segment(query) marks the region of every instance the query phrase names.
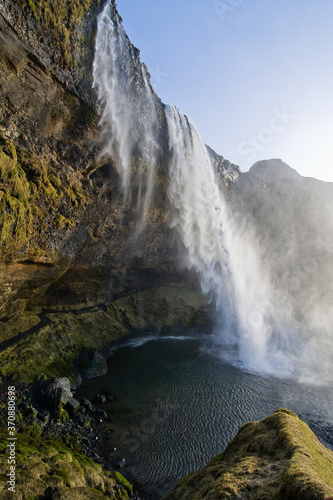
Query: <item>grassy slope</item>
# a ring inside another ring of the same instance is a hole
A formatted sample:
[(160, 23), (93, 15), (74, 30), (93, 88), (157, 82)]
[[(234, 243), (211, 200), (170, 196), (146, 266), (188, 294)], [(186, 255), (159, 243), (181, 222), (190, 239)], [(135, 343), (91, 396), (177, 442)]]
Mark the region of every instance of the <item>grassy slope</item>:
[(41, 436), (41, 430), (37, 425), (35, 430), (22, 425), (20, 430), (17, 434), (16, 451), (16, 489), (15, 493), (8, 491), (6, 482), (9, 469), (7, 462), (8, 456), (6, 449), (7, 429), (1, 428), (0, 433), (0, 495), (1, 499), (19, 500), (23, 499), (36, 500), (49, 486), (58, 488), (61, 499), (75, 500), (83, 498), (92, 500), (106, 498), (114, 500), (127, 500), (132, 493), (132, 486), (117, 472), (106, 472), (102, 467), (80, 453), (74, 438), (69, 438), (66, 443), (54, 436)]
[[(208, 308), (202, 295), (189, 289), (173, 287), (157, 287), (114, 300), (105, 306), (104, 310), (96, 308), (88, 313), (79, 315), (67, 312), (60, 308), (58, 313), (48, 315), (52, 322), (19, 342), (13, 346), (0, 353), (0, 376), (6, 376), (21, 380), (33, 380), (36, 375), (70, 376), (75, 380), (78, 374), (73, 366), (73, 361), (79, 357), (82, 349), (86, 348), (103, 349), (110, 343), (134, 331), (146, 331), (169, 328), (177, 326), (188, 328), (199, 327), (203, 328), (208, 325)], [(39, 319), (32, 310), (31, 314), (25, 314), (6, 324), (0, 337), (0, 342), (38, 323)]]
[(167, 496), (165, 500), (206, 500), (225, 499), (290, 500), (333, 499), (333, 453), (322, 445), (308, 426), (289, 410), (281, 409), (261, 421), (247, 423), (240, 428), (239, 432), (222, 454), (215, 457), (203, 470), (189, 475), (180, 482), (172, 493)]

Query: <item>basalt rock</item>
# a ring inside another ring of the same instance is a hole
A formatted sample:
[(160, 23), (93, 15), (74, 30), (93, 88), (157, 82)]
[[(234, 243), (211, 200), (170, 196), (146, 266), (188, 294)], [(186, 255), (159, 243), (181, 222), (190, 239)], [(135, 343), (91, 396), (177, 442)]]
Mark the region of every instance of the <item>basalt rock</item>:
[(39, 403), (43, 405), (47, 408), (56, 408), (60, 405), (65, 404), (69, 402), (69, 400), (73, 400), (73, 395), (70, 388), (70, 383), (68, 378), (64, 377), (62, 378), (52, 377), (47, 380), (40, 380), (34, 384), (33, 389), (36, 398)]
[(107, 363), (105, 357), (101, 353), (94, 349), (85, 349), (77, 361), (76, 365), (83, 380), (97, 377), (106, 374), (108, 370)]

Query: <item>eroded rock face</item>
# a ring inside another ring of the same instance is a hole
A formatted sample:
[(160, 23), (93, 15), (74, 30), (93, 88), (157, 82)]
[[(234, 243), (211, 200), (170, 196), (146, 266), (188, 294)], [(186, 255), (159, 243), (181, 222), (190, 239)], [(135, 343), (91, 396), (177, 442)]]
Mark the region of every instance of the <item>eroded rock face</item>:
[(237, 499), (241, 498), (266, 500), (311, 499), (315, 498), (330, 499), (333, 494), (333, 453), (322, 445), (307, 425), (289, 410), (281, 409), (259, 422), (251, 422), (242, 426), (237, 435), (231, 442), (223, 453), (213, 458), (205, 468), (198, 472), (190, 474), (179, 483), (173, 492), (166, 496), (165, 500)]
[[(164, 106), (156, 95), (152, 94), (156, 109), (156, 136), (160, 145), (154, 180), (154, 190), (143, 228), (138, 231), (138, 199), (141, 187), (137, 172), (147, 169), (137, 152), (133, 152), (133, 187), (130, 200), (125, 203), (116, 166), (111, 156), (102, 156), (105, 138), (99, 125), (99, 111), (96, 94), (92, 86), (92, 70), (97, 18), (102, 3), (98, 0), (85, 0), (81, 2), (50, 1), (47, 5), (41, 1), (27, 3), (22, 0), (13, 0), (0, 4), (0, 234), (0, 319), (2, 328), (0, 343), (39, 324), (41, 308), (55, 307), (70, 311), (109, 303), (116, 298), (150, 288), (167, 286), (200, 289), (195, 273), (188, 270), (179, 259), (177, 242), (169, 224), (169, 208), (166, 195), (168, 179), (169, 149)], [(238, 169), (212, 152), (217, 170), (226, 174), (226, 185), (239, 175)], [(48, 318), (40, 330), (40, 349), (44, 349), (46, 338), (59, 339), (59, 329)], [(134, 55), (133, 80), (137, 82), (135, 71), (143, 72), (138, 52), (125, 36), (126, 42)], [(60, 330), (64, 334), (76, 338), (76, 328), (70, 319)], [(48, 374), (63, 375), (67, 372), (52, 359), (53, 367)], [(192, 304), (184, 301), (184, 317), (194, 317)], [(111, 331), (109, 340), (105, 335), (98, 347), (103, 348), (115, 335)], [(131, 323), (131, 329), (141, 328), (139, 315)], [(202, 297), (199, 303), (198, 317), (206, 299)], [(154, 308), (154, 293), (149, 307)], [(183, 314), (168, 315), (179, 319)], [(90, 347), (89, 342), (83, 342), (82, 347)], [(119, 16), (113, 2), (114, 15)], [(113, 316), (105, 322), (115, 322)], [(170, 301), (166, 293), (165, 304)], [(122, 331), (129, 333), (127, 325)]]
[[(169, 274), (175, 275), (175, 252), (170, 252), (170, 232), (167, 225), (166, 209), (160, 192), (156, 193), (156, 203), (148, 215), (148, 224), (139, 241), (133, 237), (137, 217), (135, 195), (130, 205), (124, 206), (119, 190), (119, 178), (111, 159), (99, 159), (102, 138), (98, 125), (95, 94), (92, 89), (92, 66), (98, 1), (85, 1), (83, 15), (77, 16), (78, 26), (67, 23), (69, 35), (74, 41), (75, 50), (67, 62), (63, 53), (67, 48), (66, 44), (55, 45), (59, 34), (53, 18), (49, 21), (45, 10), (38, 11), (42, 2), (36, 2), (36, 12), (31, 12), (24, 2), (14, 1), (1, 5), (0, 14), (0, 164), (1, 168), (0, 213), (1, 238), (0, 259), (2, 265), (0, 272), (2, 291), (0, 302), (1, 318), (10, 317), (15, 311), (15, 304), (20, 304), (18, 311), (43, 296), (46, 282), (57, 288), (59, 279), (60, 295), (65, 295), (67, 301), (66, 283), (73, 301), (85, 302), (93, 297), (96, 286), (101, 290), (106, 290), (105, 297), (113, 293), (111, 274), (119, 275), (116, 292), (123, 292), (125, 288), (122, 284), (133, 269), (151, 269), (169, 281)], [(49, 36), (40, 37), (41, 25), (49, 24)], [(70, 5), (67, 5), (69, 19), (75, 21)], [(163, 179), (166, 172), (161, 171), (160, 190), (164, 190)], [(52, 1), (49, 8), (56, 8)], [(92, 283), (91, 294), (88, 283)]]

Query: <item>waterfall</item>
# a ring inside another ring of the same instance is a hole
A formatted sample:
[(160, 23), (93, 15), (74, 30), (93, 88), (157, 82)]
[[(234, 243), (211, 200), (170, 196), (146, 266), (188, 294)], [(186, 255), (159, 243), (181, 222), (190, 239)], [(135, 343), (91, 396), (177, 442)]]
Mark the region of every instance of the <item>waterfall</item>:
[(166, 108), (171, 157), (170, 164), (170, 179), (168, 195), (172, 211), (171, 225), (179, 236), (185, 248), (187, 268), (194, 268), (198, 274), (202, 289), (213, 300), (216, 307), (216, 324), (214, 338), (214, 349), (230, 361), (237, 361), (248, 368), (263, 371), (290, 371), (290, 367), (282, 355), (283, 349), (287, 347), (283, 328), (274, 332), (274, 342), (279, 345), (279, 349), (271, 349), (274, 325), (282, 322), (274, 306), (274, 294), (268, 277), (260, 265), (261, 254), (259, 247), (255, 245), (249, 236), (247, 227), (237, 224), (228, 208), (221, 188), (218, 183), (209, 154), (193, 124), (172, 105)]
[[(333, 360), (332, 333), (330, 329), (333, 311), (320, 303), (305, 301), (301, 294), (294, 296), (288, 277), (280, 278), (290, 264), (290, 256), (296, 251), (292, 240), (283, 247), (278, 268), (276, 268), (277, 252), (262, 235), (266, 229), (253, 225), (238, 206), (242, 200), (236, 197), (236, 203), (226, 203), (223, 189), (219, 183), (208, 151), (193, 124), (175, 107), (167, 106), (165, 111), (168, 127), (170, 158), (168, 196), (172, 212), (171, 225), (183, 243), (186, 267), (195, 269), (199, 277), (202, 289), (216, 306), (216, 322), (211, 350), (220, 357), (251, 371), (297, 377), (307, 381), (320, 382), (331, 379), (331, 364)], [(320, 282), (313, 280), (312, 288), (318, 288)], [(257, 202), (260, 203), (260, 193), (256, 192)]]
[[(137, 189), (138, 225), (142, 228), (150, 204), (154, 186), (154, 177), (159, 148), (155, 124), (157, 113), (155, 97), (149, 83), (146, 68), (140, 61), (137, 50), (131, 44), (120, 21), (114, 6), (109, 0), (99, 16), (95, 46), (95, 55), (93, 67), (93, 86), (97, 91), (101, 114), (100, 124), (104, 130), (105, 142), (103, 155), (111, 157), (114, 161), (120, 177), (122, 190), (125, 202), (130, 200), (133, 189)], [(136, 180), (131, 179), (136, 173)]]
[[(308, 300), (301, 304), (304, 297), (295, 295), (288, 277), (282, 280), (280, 275), (287, 271), (293, 261), (287, 258), (292, 249), (284, 248), (286, 257), (281, 259), (278, 269), (274, 255), (269, 255), (270, 250), (257, 228), (249, 222), (237, 205), (241, 200), (227, 204), (209, 153), (192, 122), (173, 106), (166, 106), (164, 110), (169, 144), (169, 182), (167, 193), (170, 209), (170, 225), (181, 240), (186, 267), (196, 270), (203, 291), (214, 304), (216, 311), (216, 325), (213, 337), (213, 351), (229, 361), (251, 370), (275, 374), (279, 373), (305, 376), (309, 379), (331, 378), (331, 365), (333, 360), (332, 333), (328, 326), (333, 322), (332, 308), (321, 309), (319, 298), (314, 305)], [(137, 51), (129, 41), (113, 5), (109, 0), (99, 16), (93, 74), (100, 105), (102, 127), (105, 140), (104, 154), (112, 158), (118, 171), (125, 204), (136, 197), (138, 216), (136, 235), (143, 228), (154, 191), (154, 181), (159, 154), (162, 149), (161, 137), (157, 137), (162, 106), (158, 109), (155, 95), (149, 83), (145, 66), (140, 62)]]
[(168, 190), (169, 201), (173, 211), (171, 221), (171, 226), (178, 234), (186, 250), (186, 264), (188, 268), (193, 268), (198, 273), (203, 291), (213, 299), (220, 318), (223, 318), (224, 329), (230, 335), (234, 328), (232, 292), (228, 266), (229, 262), (228, 255), (224, 240), (224, 225), (226, 209), (222, 193), (218, 185), (207, 150), (193, 124), (178, 110), (172, 106), (167, 106), (166, 110), (171, 158), (169, 167), (170, 179)]

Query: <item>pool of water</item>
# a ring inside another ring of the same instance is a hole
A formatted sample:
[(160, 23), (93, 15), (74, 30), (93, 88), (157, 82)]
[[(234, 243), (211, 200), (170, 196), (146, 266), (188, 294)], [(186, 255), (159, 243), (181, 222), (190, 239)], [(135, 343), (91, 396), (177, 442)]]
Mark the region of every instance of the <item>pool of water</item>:
[(303, 385), (291, 380), (264, 376), (243, 371), (238, 367), (229, 365), (214, 357), (206, 347), (207, 337), (200, 335), (153, 335), (126, 340), (112, 351), (109, 361), (109, 371), (107, 375), (85, 382), (78, 392), (91, 399), (95, 394), (104, 390), (114, 393), (116, 398), (107, 408), (109, 419), (103, 424), (105, 431), (112, 429), (110, 447), (116, 447), (127, 460), (124, 472), (129, 471), (146, 493), (145, 498), (159, 499), (171, 490), (179, 480), (187, 474), (204, 466), (214, 455), (221, 453), (237, 432), (240, 425), (251, 420), (260, 420), (280, 407), (289, 408), (312, 427), (326, 446), (333, 448), (333, 387)]

